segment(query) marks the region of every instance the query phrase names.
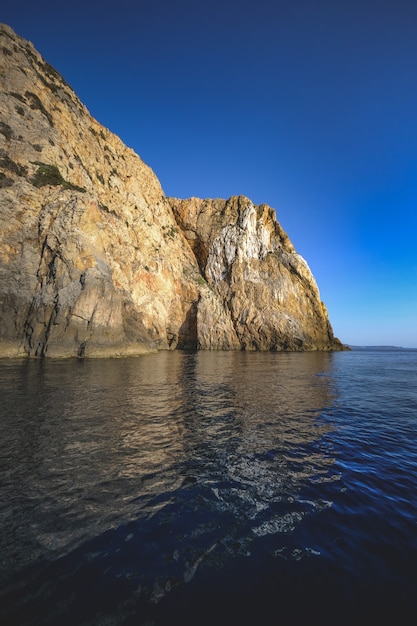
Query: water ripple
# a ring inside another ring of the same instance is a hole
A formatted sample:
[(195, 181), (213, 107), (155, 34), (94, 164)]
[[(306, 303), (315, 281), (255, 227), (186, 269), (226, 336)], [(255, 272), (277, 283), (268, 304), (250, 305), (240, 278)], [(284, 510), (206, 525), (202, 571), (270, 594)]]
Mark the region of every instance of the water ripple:
[[(324, 624), (336, 606), (352, 597), (371, 610), (380, 591), (385, 590), (379, 604), (386, 609), (410, 606), (417, 588), (417, 505), (413, 495), (417, 478), (417, 454), (414, 443), (417, 433), (416, 355), (384, 357), (359, 353), (326, 354), (176, 353), (153, 354), (143, 359), (56, 362), (50, 361), (0, 362), (2, 439), (0, 443), (0, 530), (1, 568), (0, 617), (4, 623), (35, 624), (183, 624), (202, 624), (266, 623), (278, 602), (284, 623), (319, 614)], [(297, 601), (300, 587), (305, 603)]]

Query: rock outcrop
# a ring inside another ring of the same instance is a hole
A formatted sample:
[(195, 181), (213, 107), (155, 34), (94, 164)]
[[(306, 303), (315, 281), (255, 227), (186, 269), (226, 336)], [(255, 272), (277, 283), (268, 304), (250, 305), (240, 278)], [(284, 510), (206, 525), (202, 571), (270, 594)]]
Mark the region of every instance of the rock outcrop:
[(307, 264), (296, 252), (276, 220), (274, 211), (265, 205), (255, 207), (246, 197), (235, 197), (228, 200), (167, 199), (156, 176), (148, 166), (116, 136), (93, 118), (62, 77), (37, 53), (32, 44), (17, 36), (7, 25), (0, 25), (0, 356), (110, 356), (135, 355), (162, 349), (189, 348), (196, 349), (324, 350), (341, 349), (342, 345), (335, 339), (316, 284)]
[(237, 346), (247, 350), (329, 350), (340, 346), (339, 341), (334, 339), (326, 308), (321, 301), (317, 284), (306, 262), (295, 250), (287, 235), (276, 220), (275, 213), (268, 205), (256, 206), (247, 198), (241, 196), (223, 200), (203, 200), (194, 198), (187, 200), (170, 199), (175, 217), (194, 253), (201, 272), (218, 304), (219, 319), (228, 321), (222, 325), (224, 333), (212, 332), (213, 322), (210, 314), (206, 315), (206, 303), (212, 296), (210, 292), (201, 294), (197, 315), (197, 325), (200, 331), (199, 341), (202, 348), (232, 348)]

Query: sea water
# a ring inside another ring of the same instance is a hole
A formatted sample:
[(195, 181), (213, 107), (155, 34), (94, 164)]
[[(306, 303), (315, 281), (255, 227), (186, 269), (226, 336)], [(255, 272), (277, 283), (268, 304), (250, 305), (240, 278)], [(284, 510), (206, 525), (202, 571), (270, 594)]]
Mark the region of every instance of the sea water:
[(117, 624), (150, 626), (187, 625), (241, 625), (377, 623), (383, 618), (399, 625), (417, 622), (417, 351), (373, 350), (330, 353), (165, 352), (134, 359), (82, 360), (0, 360), (0, 623), (7, 625), (66, 625)]

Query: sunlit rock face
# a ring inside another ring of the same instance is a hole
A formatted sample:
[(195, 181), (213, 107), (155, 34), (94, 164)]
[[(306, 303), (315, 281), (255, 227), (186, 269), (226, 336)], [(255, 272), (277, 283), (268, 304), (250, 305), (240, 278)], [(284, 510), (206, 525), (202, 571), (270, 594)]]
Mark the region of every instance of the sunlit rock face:
[(183, 348), (222, 349), (338, 349), (342, 346), (335, 340), (315, 282), (304, 260), (296, 254), (269, 207), (254, 207), (246, 197), (226, 200), (167, 199), (154, 172), (115, 135), (95, 121), (62, 77), (37, 53), (32, 44), (19, 37), (6, 25), (0, 27), (0, 356), (118, 356), (142, 354), (153, 350)]
[[(305, 260), (296, 252), (287, 235), (276, 220), (275, 212), (266, 205), (256, 206), (246, 197), (241, 196), (223, 200), (202, 200), (194, 198), (187, 200), (170, 199), (175, 216), (196, 256), (200, 270), (210, 288), (220, 302), (224, 319), (229, 318), (233, 329), (228, 335), (230, 347), (237, 345), (245, 350), (323, 350), (340, 349), (340, 342), (334, 338), (325, 307), (321, 300), (316, 282)], [(210, 335), (211, 346), (207, 345), (202, 326), (213, 325), (214, 320), (205, 318), (199, 322), (199, 339), (202, 347), (224, 347), (212, 344), (216, 340)], [(200, 300), (197, 317), (199, 318)]]

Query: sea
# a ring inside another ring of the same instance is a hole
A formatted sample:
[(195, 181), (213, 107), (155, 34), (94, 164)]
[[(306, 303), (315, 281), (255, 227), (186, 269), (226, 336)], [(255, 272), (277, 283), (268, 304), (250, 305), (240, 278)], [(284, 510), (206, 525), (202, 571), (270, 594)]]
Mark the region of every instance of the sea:
[(417, 350), (367, 349), (338, 352), (277, 353), (267, 352), (165, 352), (127, 359), (0, 360), (0, 623), (4, 626), (109, 626), (274, 626), (308, 624), (417, 624)]

